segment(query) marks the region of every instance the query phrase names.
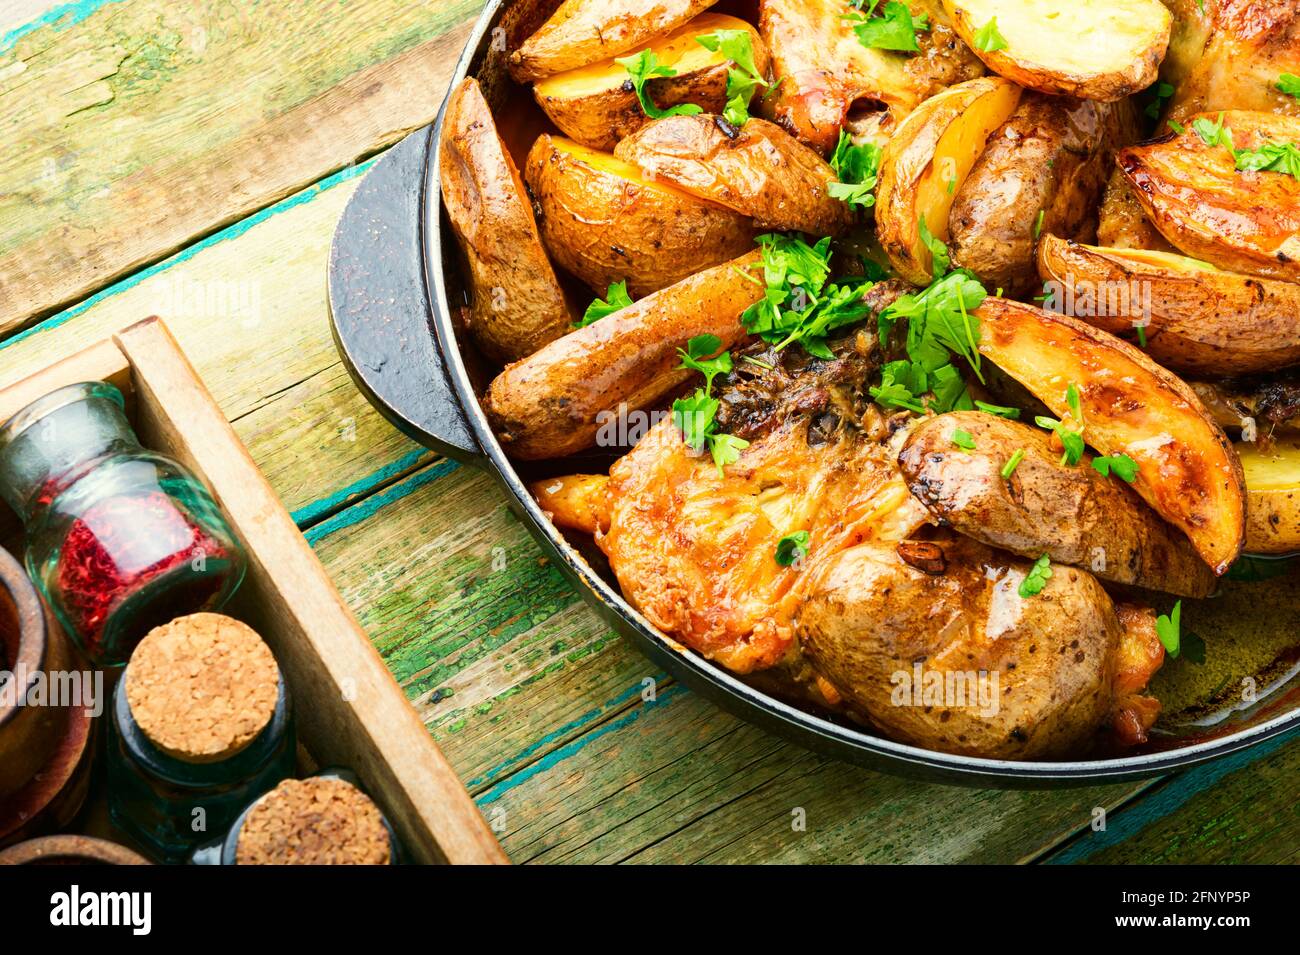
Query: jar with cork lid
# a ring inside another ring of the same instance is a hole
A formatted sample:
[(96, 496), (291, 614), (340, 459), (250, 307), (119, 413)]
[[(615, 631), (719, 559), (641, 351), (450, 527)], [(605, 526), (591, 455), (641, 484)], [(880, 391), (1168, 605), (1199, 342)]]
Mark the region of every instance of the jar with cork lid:
[(286, 780), (249, 805), (223, 837), (197, 849), (191, 858), (192, 864), (209, 865), (387, 865), (400, 863), (399, 845), (390, 824), (349, 771), (329, 768), (309, 778)]
[(287, 686), (269, 649), (252, 628), (228, 616), (198, 612), (153, 629), (137, 646), (114, 692), (106, 756), (110, 814), (115, 823), (163, 861), (182, 861), (192, 849), (228, 827), (249, 803), (293, 773), (297, 750)]
[(28, 571), (65, 631), (95, 665), (119, 666), (126, 661), (135, 642), (154, 626), (190, 611), (219, 608), (238, 586), (244, 574), (245, 557), (221, 511), (203, 484), (180, 463), (144, 448), (125, 417), (122, 392), (104, 381), (65, 386), (33, 402), (0, 426), (0, 494), (22, 520), (26, 531), (25, 559)]

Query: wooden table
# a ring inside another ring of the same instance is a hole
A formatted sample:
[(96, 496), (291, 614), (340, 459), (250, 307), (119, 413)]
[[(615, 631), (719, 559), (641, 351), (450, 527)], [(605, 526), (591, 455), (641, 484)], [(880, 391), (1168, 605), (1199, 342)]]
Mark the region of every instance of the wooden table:
[[(1171, 779), (1047, 793), (967, 790), (899, 780), (823, 759), (724, 714), (669, 679), (599, 622), (516, 522), (489, 478), (421, 449), (389, 427), (355, 390), (332, 345), (325, 303), (325, 262), (334, 224), (373, 156), (433, 119), (480, 0), (148, 0), (7, 0), (0, 17), (0, 350), (0, 384), (9, 382), (110, 331), (153, 312), (163, 316), (354, 609), (515, 861), (907, 862), (1281, 862), (1300, 856), (1300, 745), (1274, 743)], [(654, 680), (653, 702), (643, 700), (645, 680)]]

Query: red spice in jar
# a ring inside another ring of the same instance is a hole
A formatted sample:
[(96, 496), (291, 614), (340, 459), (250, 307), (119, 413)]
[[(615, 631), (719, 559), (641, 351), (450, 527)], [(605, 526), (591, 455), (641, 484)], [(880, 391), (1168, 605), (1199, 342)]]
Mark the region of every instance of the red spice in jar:
[[(105, 627), (111, 615), (131, 596), (186, 564), (202, 561), (227, 561), (231, 558), (223, 543), (210, 536), (164, 492), (156, 490), (147, 493), (114, 496), (97, 501), (73, 521), (59, 553), (55, 583), (70, 624), (80, 634), (87, 650), (93, 655), (101, 653)], [(223, 588), (222, 575), (183, 575), (187, 578), (142, 610), (141, 618), (131, 620), (131, 629), (141, 636), (156, 625), (186, 612), (201, 609)]]

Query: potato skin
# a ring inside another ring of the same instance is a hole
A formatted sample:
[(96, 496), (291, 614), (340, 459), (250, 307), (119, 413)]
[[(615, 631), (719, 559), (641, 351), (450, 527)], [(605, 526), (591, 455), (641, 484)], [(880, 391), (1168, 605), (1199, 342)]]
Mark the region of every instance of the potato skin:
[(468, 265), (472, 300), (467, 316), (468, 328), (487, 357), (498, 362), (512, 361), (531, 353), (568, 331), (575, 319), (542, 244), (534, 214), (518, 171), (497, 131), (491, 112), (475, 79), (467, 78), (452, 96), (447, 108), (439, 161), (443, 200)]
[(1133, 488), (1166, 520), (1186, 533), (1204, 561), (1220, 576), (1240, 554), (1244, 537), (1245, 493), (1240, 463), (1223, 432), (1189, 385), (1151, 360), (1147, 355), (1119, 339), (1074, 318), (1005, 299), (990, 297), (974, 313), (980, 320), (979, 352), (1039, 398), (1059, 419), (1069, 412), (1066, 393), (1070, 383), (1078, 387), (1087, 444), (1104, 453), (1127, 453), (1140, 467)]
[[(1087, 569), (1103, 579), (1191, 597), (1206, 597), (1216, 589), (1216, 580), (1184, 536), (1165, 523), (1118, 477), (1102, 477), (1087, 455), (1076, 467), (1062, 465), (1046, 431), (978, 411), (960, 411), (925, 419), (912, 429), (897, 461), (911, 492), (934, 516), (968, 537), (1032, 560), (1046, 553), (1053, 562)], [(957, 447), (951, 441), (955, 428), (971, 434), (976, 447), (970, 452)], [(1026, 453), (1008, 480), (999, 473), (1018, 448)]]
[[(1121, 149), (1116, 161), (1151, 223), (1180, 251), (1224, 269), (1288, 281), (1300, 281), (1300, 181), (1285, 173), (1236, 170), (1233, 153), (1223, 146), (1208, 146), (1187, 122), (1183, 133)], [(1255, 148), (1267, 141), (1290, 143), (1300, 141), (1300, 120), (1264, 113), (1229, 111), (1223, 113), (1225, 127), (1231, 130), (1236, 148)], [(1218, 114), (1203, 117), (1214, 123)]]
[(799, 231), (818, 237), (843, 233), (853, 221), (847, 204), (830, 196), (827, 187), (838, 178), (831, 168), (819, 155), (774, 124), (754, 118), (738, 129), (716, 115), (701, 114), (693, 116), (676, 116), (650, 122), (616, 146), (615, 156), (640, 168), (650, 178), (671, 183), (691, 193), (719, 203), (753, 219), (760, 230)]
[(774, 94), (763, 101), (764, 115), (826, 156), (836, 147), (842, 125), (855, 125), (853, 114), (884, 115), (872, 123), (876, 141), (882, 143), (903, 118), (925, 100), (949, 86), (982, 75), (985, 69), (972, 52), (952, 33), (938, 0), (908, 0), (913, 14), (927, 14), (932, 27), (918, 36), (919, 53), (909, 56), (863, 46), (842, 16), (846, 12), (843, 0), (761, 0), (760, 30), (771, 54), (774, 74), (779, 84)]
[[(649, 121), (633, 89), (626, 83), (627, 73), (623, 67), (611, 62), (603, 66), (552, 76), (533, 85), (534, 98), (559, 129), (574, 140), (595, 149), (612, 152), (620, 140), (640, 129)], [(687, 69), (676, 63), (677, 76), (651, 78), (644, 87), (651, 99), (662, 109), (688, 102), (699, 105), (705, 113), (723, 113), (728, 101), (726, 90), (730, 61), (722, 60)], [(755, 65), (761, 74), (766, 74), (769, 62), (768, 53), (757, 30), (747, 22), (730, 16), (705, 12), (675, 33), (652, 41), (649, 48), (660, 52), (660, 62), (666, 62), (668, 54), (662, 52), (666, 44), (695, 43), (694, 37), (718, 30), (744, 29), (750, 34)], [(599, 69), (606, 78), (599, 88), (581, 95), (561, 95), (565, 90), (565, 79)]]
[[(796, 617), (796, 634), (808, 661), (868, 720), (894, 739), (937, 751), (992, 758), (1039, 759), (1063, 756), (1083, 748), (1110, 715), (1122, 633), (1113, 605), (1094, 576), (1071, 567), (1056, 567), (1040, 594), (1022, 599), (1017, 592), (1032, 563), (1003, 555), (969, 539), (939, 542), (944, 571), (930, 574), (905, 562), (897, 551), (868, 543), (843, 552), (827, 568)], [(996, 712), (983, 714), (976, 706), (912, 705), (906, 695), (895, 705), (894, 693), (902, 674), (910, 678), (918, 665), (925, 672), (985, 672), (989, 687), (997, 674)]]
[(715, 334), (727, 349), (746, 335), (739, 314), (763, 296), (763, 288), (746, 273), (761, 260), (758, 252), (752, 252), (738, 259), (699, 273), (585, 327), (573, 331), (525, 359), (505, 368), (491, 384), (482, 402), (502, 446), (512, 457), (528, 460), (562, 457), (592, 446), (597, 441), (601, 412), (615, 412), (623, 402), (632, 411), (652, 406), (696, 373), (680, 369), (677, 350), (697, 335)]
[[(1052, 236), (1043, 236), (1038, 253), (1039, 275), (1050, 284), (1059, 307), (1065, 307), (1064, 289), (1071, 289), (1079, 319), (1132, 341), (1137, 321), (1147, 319), (1145, 351), (1161, 364), (1176, 371), (1205, 376), (1226, 377), (1274, 371), (1300, 363), (1300, 285), (1217, 270), (1176, 268), (1114, 250), (1078, 244)], [(1108, 289), (1135, 292), (1114, 298), (1110, 304), (1104, 300)]]
[(522, 83), (633, 52), (656, 36), (671, 31), (713, 5), (717, 0), (653, 0), (652, 4), (639, 0), (565, 0), (553, 16), (509, 56), (509, 70), (514, 78)]
[(1300, 441), (1292, 437), (1278, 439), (1267, 450), (1251, 443), (1238, 443), (1236, 447), (1242, 463), (1247, 485), (1246, 552), (1275, 555), (1300, 552)]
[(691, 196), (668, 186), (630, 179), (616, 171), (600, 167), (563, 147), (559, 139), (543, 134), (529, 153), (524, 175), (540, 211), (539, 230), (554, 261), (589, 285), (598, 296), (604, 297), (610, 284), (626, 280), (630, 295), (638, 298), (669, 286), (698, 271), (739, 256), (753, 247), (753, 222), (732, 210)]
[[(1111, 0), (1107, 3), (1091, 3), (1074, 9), (1054, 4), (1019, 0), (943, 0), (954, 29), (990, 70), (1027, 88), (1045, 93), (1108, 102), (1116, 101), (1147, 88), (1155, 80), (1169, 43), (1171, 31), (1171, 15), (1158, 0)], [(1097, 20), (1100, 10), (1109, 7), (1105, 12), (1114, 18), (1104, 29), (1132, 32), (1142, 42), (1140, 48), (1129, 53), (1121, 35), (1103, 46), (1113, 49), (1116, 57), (1109, 63), (1071, 63), (1073, 49), (1078, 43), (1078, 16), (1088, 27)], [(976, 42), (977, 33), (995, 13), (1008, 45), (1002, 50), (980, 51)], [(1034, 22), (1038, 35), (1022, 46), (1018, 39), (1017, 24)], [(1052, 17), (1044, 18), (1042, 8), (1052, 9)], [(1063, 30), (1050, 24), (1065, 24)]]
[(1027, 93), (1011, 118), (989, 137), (986, 147), (958, 191), (949, 216), (950, 250), (954, 264), (970, 269), (991, 287), (1000, 287), (1013, 296), (1022, 295), (1039, 284), (1033, 254), (1039, 236), (1056, 235), (1087, 242), (1095, 236), (1097, 205), (1112, 167), (1114, 150), (1136, 138), (1137, 124), (1132, 105), (1128, 101), (1113, 104)]

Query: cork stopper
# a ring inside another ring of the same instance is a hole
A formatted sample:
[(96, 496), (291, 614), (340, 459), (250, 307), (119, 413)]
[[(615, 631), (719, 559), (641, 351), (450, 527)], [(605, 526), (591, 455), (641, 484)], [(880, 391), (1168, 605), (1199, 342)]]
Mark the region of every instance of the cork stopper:
[(236, 848), (236, 864), (243, 865), (376, 865), (390, 863), (391, 846), (388, 832), (378, 808), (364, 793), (345, 780), (329, 777), (315, 777), (304, 780), (286, 780), (259, 800), (249, 812), (240, 830)]
[(170, 756), (189, 763), (213, 763), (232, 757), (254, 740), (271, 721), (278, 699), (279, 670), (272, 654), (257, 633), (240, 621), (215, 613), (197, 613), (174, 620), (151, 631), (134, 650), (125, 675), (127, 701), (136, 724), (153, 745)]

